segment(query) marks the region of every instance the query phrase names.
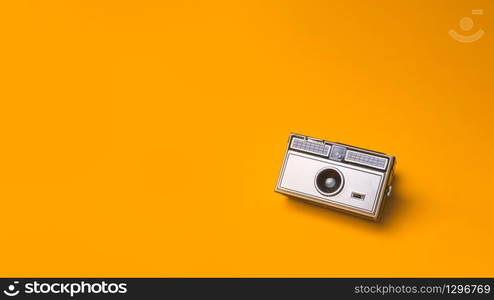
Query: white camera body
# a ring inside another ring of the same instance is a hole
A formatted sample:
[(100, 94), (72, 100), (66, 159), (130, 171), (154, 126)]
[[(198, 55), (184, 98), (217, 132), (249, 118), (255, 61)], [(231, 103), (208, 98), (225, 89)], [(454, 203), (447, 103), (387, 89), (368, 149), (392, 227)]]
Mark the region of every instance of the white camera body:
[(279, 177), (275, 190), (280, 193), (303, 199), (315, 203), (335, 208), (374, 220), (379, 218), (384, 198), (391, 194), (391, 181), (396, 161), (395, 157), (381, 153), (346, 145), (313, 138), (297, 134), (291, 134), (289, 140)]

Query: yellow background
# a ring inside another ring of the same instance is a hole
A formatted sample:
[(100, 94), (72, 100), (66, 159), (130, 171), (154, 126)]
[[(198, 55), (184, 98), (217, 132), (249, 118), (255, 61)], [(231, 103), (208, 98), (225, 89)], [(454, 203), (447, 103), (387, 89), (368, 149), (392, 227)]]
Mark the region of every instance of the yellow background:
[[(37, 1), (5, 0), (0, 3), (0, 121), (1, 135), (0, 168), (1, 229), (0, 276), (494, 276), (493, 174), (494, 6), (492, 1), (98, 1)], [(398, 161), (394, 194), (385, 208), (382, 222), (376, 223), (292, 200), (273, 191), (290, 131), (394, 154)], [(463, 34), (457, 22), (466, 15), (476, 21), (472, 32), (482, 28), (487, 34), (474, 44), (458, 43), (446, 33), (452, 28)], [(483, 16), (471, 16), (471, 9), (484, 9)]]

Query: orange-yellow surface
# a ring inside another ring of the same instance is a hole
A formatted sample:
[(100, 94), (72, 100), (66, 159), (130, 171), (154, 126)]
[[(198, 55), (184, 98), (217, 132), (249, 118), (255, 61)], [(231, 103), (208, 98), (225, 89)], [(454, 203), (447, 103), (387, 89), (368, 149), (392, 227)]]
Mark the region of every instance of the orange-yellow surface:
[[(493, 210), (494, 124), (494, 3), (490, 1), (32, 1), (8, 0), (0, 2), (0, 126), (1, 276), (494, 276)], [(292, 200), (273, 192), (289, 132), (295, 132), (393, 154), (398, 159), (394, 195), (385, 208), (382, 222), (376, 223)], [(483, 29), (485, 33), (476, 43), (461, 43), (447, 33), (452, 29), (466, 36)], [(458, 23), (463, 17), (470, 17), (474, 25), (467, 33), (468, 22)], [(472, 9), (483, 9), (483, 15), (472, 14)]]

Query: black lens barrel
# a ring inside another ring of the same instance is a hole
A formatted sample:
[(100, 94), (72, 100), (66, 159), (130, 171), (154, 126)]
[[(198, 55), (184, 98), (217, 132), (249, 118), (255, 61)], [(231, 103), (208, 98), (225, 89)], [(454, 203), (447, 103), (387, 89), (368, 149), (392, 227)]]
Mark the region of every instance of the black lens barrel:
[[(318, 173), (315, 181), (317, 188), (322, 194), (327, 195), (333, 195), (338, 193), (341, 189), (343, 184), (343, 180), (342, 176), (340, 172), (331, 168), (327, 168), (322, 170)], [(328, 186), (325, 181), (330, 178), (334, 179), (335, 184)]]

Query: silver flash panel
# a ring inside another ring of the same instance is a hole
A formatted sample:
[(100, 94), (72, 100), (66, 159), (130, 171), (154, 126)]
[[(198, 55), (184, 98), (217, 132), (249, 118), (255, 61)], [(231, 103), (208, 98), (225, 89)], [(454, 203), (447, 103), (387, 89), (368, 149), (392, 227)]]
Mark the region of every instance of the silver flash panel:
[(294, 137), (291, 142), (291, 148), (302, 151), (320, 155), (327, 156), (329, 155), (330, 146), (319, 142), (306, 139), (303, 139)]
[(349, 149), (346, 153), (345, 161), (352, 162), (365, 165), (367, 166), (374, 167), (379, 169), (384, 170), (386, 169), (387, 161), (387, 160), (388, 159), (377, 156), (364, 153), (350, 150)]
[(395, 157), (378, 152), (363, 149), (343, 144), (320, 140), (297, 134), (291, 134), (275, 190), (280, 193), (292, 196), (325, 206), (331, 207), (372, 219), (377, 220), (380, 215), (385, 197), (389, 196), (391, 191), (391, 182), (395, 164)]

